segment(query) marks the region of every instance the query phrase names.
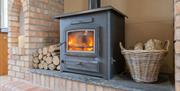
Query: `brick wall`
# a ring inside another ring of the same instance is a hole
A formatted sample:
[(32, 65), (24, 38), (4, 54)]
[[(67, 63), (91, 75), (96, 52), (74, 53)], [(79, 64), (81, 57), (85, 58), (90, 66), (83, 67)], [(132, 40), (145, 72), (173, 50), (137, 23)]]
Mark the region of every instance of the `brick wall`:
[[(24, 79), (29, 80), (30, 78), (30, 74), (28, 70), (31, 68), (31, 61), (32, 59), (31, 54), (38, 48), (59, 42), (59, 23), (52, 18), (55, 16), (63, 13), (63, 0), (9, 0), (8, 5), (9, 3), (8, 17), (9, 15), (9, 22), (8, 43), (8, 48), (9, 48), (8, 52), (9, 54), (8, 59), (9, 65), (8, 70), (9, 68), (8, 74), (11, 80), (12, 79)], [(24, 18), (23, 16), (23, 21), (20, 21), (20, 12), (23, 12)], [(20, 29), (24, 29), (20, 31)], [(24, 31), (23, 32), (23, 33), (20, 32)], [(18, 37), (21, 36), (23, 37)]]
[(49, 88), (53, 91), (124, 91), (126, 90), (117, 89), (106, 87), (96, 85), (84, 83), (76, 81), (68, 80), (60, 78), (52, 77), (47, 76), (38, 74), (31, 74), (32, 83), (43, 87)]
[(175, 5), (174, 3), (175, 9), (175, 15), (174, 13), (175, 17), (175, 35), (174, 33), (175, 37), (175, 77), (176, 91), (180, 91), (180, 0), (176, 0), (174, 1)]

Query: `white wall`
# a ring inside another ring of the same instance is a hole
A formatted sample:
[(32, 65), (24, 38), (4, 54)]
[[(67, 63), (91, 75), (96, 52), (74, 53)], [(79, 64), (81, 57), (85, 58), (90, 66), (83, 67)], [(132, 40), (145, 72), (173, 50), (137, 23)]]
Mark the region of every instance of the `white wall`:
[(0, 3), (1, 1), (0, 5), (1, 17), (0, 16), (1, 22), (0, 27), (3, 28), (7, 28), (8, 26), (8, 0), (1, 0)]
[(174, 32), (173, 23), (173, 0), (127, 0), (127, 14), (129, 18), (127, 19), (126, 24), (126, 43), (128, 47), (132, 46), (138, 41), (147, 41), (148, 39), (155, 38), (162, 40), (170, 40), (171, 42), (171, 43), (168, 56), (162, 61), (162, 64), (161, 71), (166, 73), (173, 72), (174, 68), (174, 61), (173, 56), (174, 58), (173, 45), (173, 30)]

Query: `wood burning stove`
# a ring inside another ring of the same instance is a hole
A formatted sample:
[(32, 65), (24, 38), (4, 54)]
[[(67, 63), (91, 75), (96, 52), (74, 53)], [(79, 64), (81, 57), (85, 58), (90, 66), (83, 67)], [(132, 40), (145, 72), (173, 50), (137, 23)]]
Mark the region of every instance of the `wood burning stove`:
[(125, 18), (126, 16), (112, 7), (105, 7), (103, 8), (92, 9), (85, 11), (70, 14), (66, 14), (59, 16), (56, 17), (56, 19), (60, 19), (60, 42), (65, 44), (60, 47), (60, 52), (61, 68), (63, 72), (69, 72), (88, 75), (99, 77), (106, 79), (109, 79), (113, 77), (113, 75), (122, 71), (124, 67), (124, 61), (120, 51), (119, 44), (121, 41), (124, 45), (124, 26)]

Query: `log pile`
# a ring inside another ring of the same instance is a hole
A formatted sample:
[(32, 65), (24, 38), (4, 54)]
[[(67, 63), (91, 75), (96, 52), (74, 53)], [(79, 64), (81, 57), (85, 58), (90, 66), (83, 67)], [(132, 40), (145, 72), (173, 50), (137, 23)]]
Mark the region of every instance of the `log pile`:
[(34, 52), (32, 56), (33, 56), (33, 61), (32, 59), (33, 63), (33, 68), (38, 69), (53, 70), (60, 70), (60, 44), (56, 44), (54, 45), (50, 45), (50, 46), (38, 49), (36, 52)]

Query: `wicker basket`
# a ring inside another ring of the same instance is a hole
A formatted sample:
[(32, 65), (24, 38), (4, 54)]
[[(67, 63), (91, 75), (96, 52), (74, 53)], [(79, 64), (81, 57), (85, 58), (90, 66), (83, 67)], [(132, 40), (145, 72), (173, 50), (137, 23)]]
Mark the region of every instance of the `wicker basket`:
[(158, 76), (161, 63), (160, 61), (165, 57), (168, 52), (169, 42), (170, 41), (166, 41), (165, 43), (164, 50), (127, 50), (123, 47), (121, 43), (120, 42), (120, 46), (123, 56), (124, 54), (125, 59), (130, 71), (132, 78), (137, 82), (154, 82), (158, 80)]

